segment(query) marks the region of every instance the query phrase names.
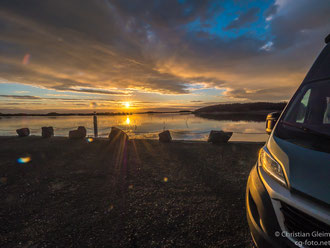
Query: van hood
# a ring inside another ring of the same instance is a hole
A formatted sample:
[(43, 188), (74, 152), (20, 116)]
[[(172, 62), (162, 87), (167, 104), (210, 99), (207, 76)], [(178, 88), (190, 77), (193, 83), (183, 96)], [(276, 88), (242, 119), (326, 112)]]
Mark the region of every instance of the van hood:
[(279, 138), (272, 135), (269, 140), (267, 146), (268, 149), (271, 153), (283, 166), (288, 178), (288, 183), (291, 191), (295, 190), (330, 205), (330, 153), (321, 152), (305, 148)]

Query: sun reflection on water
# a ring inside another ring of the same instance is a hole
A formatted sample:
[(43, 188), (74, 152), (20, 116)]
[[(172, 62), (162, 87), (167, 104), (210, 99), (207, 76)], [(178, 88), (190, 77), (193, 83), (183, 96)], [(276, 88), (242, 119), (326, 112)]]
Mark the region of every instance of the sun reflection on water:
[(129, 125), (131, 121), (128, 115), (125, 122), (128, 126)]
[[(131, 138), (146, 139), (158, 139), (158, 133), (164, 130), (164, 127), (170, 130), (173, 139), (182, 140), (201, 140), (206, 141), (208, 137), (210, 130), (221, 130), (234, 132), (231, 141), (266, 141), (268, 136), (264, 131), (264, 122), (254, 121), (247, 121), (217, 120), (201, 118), (192, 114), (185, 115), (181, 114), (158, 114), (149, 113), (145, 114), (98, 116), (98, 125), (99, 137), (108, 137), (111, 126), (115, 126), (127, 132)], [(78, 126), (87, 126), (88, 134), (92, 138), (93, 130), (93, 123), (90, 116), (67, 116), (51, 117), (25, 116), (21, 117), (2, 118), (0, 122), (0, 135), (6, 136), (10, 135), (17, 136), (16, 129), (20, 128), (28, 124), (32, 135), (41, 136), (41, 127), (50, 125), (56, 127), (55, 132), (55, 136), (68, 136), (69, 131), (74, 129)], [(89, 143), (91, 140), (87, 140)]]

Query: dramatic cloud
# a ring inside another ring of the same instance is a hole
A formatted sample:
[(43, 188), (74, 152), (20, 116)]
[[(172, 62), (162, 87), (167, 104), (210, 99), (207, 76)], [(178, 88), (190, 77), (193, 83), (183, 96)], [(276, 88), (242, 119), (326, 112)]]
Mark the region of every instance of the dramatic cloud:
[[(51, 100), (68, 101), (82, 101), (91, 100), (95, 100), (95, 98), (86, 98), (82, 99), (76, 98), (72, 98), (54, 97), (41, 97), (29, 95), (0, 95), (0, 98), (4, 98), (19, 99), (39, 100)], [(114, 102), (115, 100), (110, 99), (98, 98), (97, 99), (98, 101), (107, 102)]]
[(259, 8), (251, 8), (246, 12), (241, 14), (238, 18), (233, 21), (225, 28), (226, 30), (235, 29), (242, 27), (243, 27), (248, 24), (254, 22), (258, 19), (258, 17), (257, 15), (260, 10)]
[(291, 93), (293, 89), (289, 87), (279, 87), (275, 88), (261, 89), (256, 90), (240, 89), (230, 90), (225, 93), (227, 96), (233, 98), (238, 99), (242, 98), (247, 100), (260, 101), (284, 101), (290, 98), (291, 97)]
[(280, 0), (275, 3), (275, 5), (278, 9), (271, 22), (272, 33), (274, 36), (274, 42), (275, 46), (282, 50), (287, 48), (296, 49), (301, 45), (315, 45), (310, 47), (314, 52), (316, 47), (316, 42), (322, 43), (323, 39), (330, 31), (329, 15), (330, 7), (329, 2), (320, 0), (313, 1), (305, 0), (296, 1)]
[[(148, 94), (158, 94), (160, 98), (154, 97), (152, 101), (166, 101), (164, 95), (175, 101), (177, 95), (189, 96), (187, 102), (198, 102), (195, 97), (204, 101), (212, 96), (211, 102), (217, 100), (212, 92), (219, 94), (219, 101), (287, 100), (302, 80), (309, 67), (323, 46), (323, 39), (330, 30), (329, 16), (330, 6), (327, 1), (318, 0), (312, 1), (307, 0), (295, 1), (279, 0), (272, 3), (260, 2), (260, 6), (248, 7), (245, 1), (233, 1), (199, 0), (183, 1), (172, 0), (160, 1), (117, 0), (63, 1), (41, 0), (3, 0), (0, 4), (0, 82), (18, 83), (58, 91), (110, 96), (119, 101), (129, 97), (141, 100)], [(94, 100), (89, 106), (98, 108), (98, 103)]]
[(41, 99), (40, 97), (27, 95), (0, 95), (0, 97), (8, 98), (17, 99), (34, 99), (32, 100), (37, 99)]
[(276, 4), (274, 4), (270, 6), (264, 13), (264, 17), (265, 17), (267, 21), (271, 20), (275, 14), (276, 14), (278, 9), (278, 5)]

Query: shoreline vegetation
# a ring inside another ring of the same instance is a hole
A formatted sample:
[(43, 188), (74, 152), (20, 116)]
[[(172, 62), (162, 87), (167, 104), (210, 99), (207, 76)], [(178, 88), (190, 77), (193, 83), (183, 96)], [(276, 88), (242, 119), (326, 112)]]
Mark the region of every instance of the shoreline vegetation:
[(277, 111), (282, 111), (285, 107), (287, 103), (285, 102), (274, 103), (268, 102), (258, 102), (254, 103), (240, 103), (222, 104), (214, 105), (201, 108), (194, 111), (192, 112), (195, 114), (200, 115), (204, 114), (205, 115), (209, 114), (212, 115), (218, 115), (222, 114), (226, 115), (229, 114), (244, 114), (259, 115), (263, 115), (266, 113)]
[(126, 144), (107, 139), (94, 139), (92, 143), (85, 140), (72, 140), (60, 137), (44, 138), (31, 136), (22, 138), (16, 137), (0, 137), (0, 142), (6, 145), (0, 147), (0, 192), (2, 220), (0, 224), (2, 234), (1, 247), (59, 247), (170, 247), (174, 246), (187, 247), (251, 247), (252, 243), (245, 215), (245, 187), (249, 173), (257, 158), (258, 151), (264, 143), (231, 143), (216, 145), (204, 142), (183, 142), (161, 143), (155, 140), (142, 139), (130, 140)]
[(201, 108), (196, 110), (192, 112), (196, 116), (209, 119), (220, 120), (243, 121), (264, 121), (267, 115), (272, 112), (282, 111), (285, 107), (287, 103), (285, 102), (274, 103), (268, 102), (258, 102), (254, 103), (242, 103), (222, 104), (214, 105)]
[[(274, 103), (270, 102), (257, 102), (255, 103), (237, 103), (221, 104), (204, 107), (193, 111), (189, 110), (173, 111), (155, 111), (135, 112), (137, 113), (129, 112), (98, 112), (97, 115), (102, 116), (128, 115), (137, 114), (156, 114), (175, 113), (179, 113), (183, 114), (188, 113), (192, 113), (198, 116), (208, 118), (218, 119), (225, 118), (231, 115), (237, 116), (238, 115), (246, 115), (246, 118), (259, 116), (266, 116), (269, 112), (282, 111), (287, 103), (285, 102)], [(89, 116), (94, 115), (94, 112), (88, 113), (63, 113), (51, 112), (46, 114), (36, 113), (37, 114), (29, 113), (15, 113), (11, 114), (7, 113), (0, 113), (0, 116), (64, 116)]]

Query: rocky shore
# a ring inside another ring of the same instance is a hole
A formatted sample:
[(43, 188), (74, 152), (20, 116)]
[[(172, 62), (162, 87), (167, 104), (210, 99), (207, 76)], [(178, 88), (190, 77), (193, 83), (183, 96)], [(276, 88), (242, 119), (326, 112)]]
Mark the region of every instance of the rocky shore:
[(244, 202), (245, 187), (249, 171), (256, 161), (258, 151), (263, 143), (232, 143), (217, 145), (204, 142), (181, 142), (161, 143), (155, 140), (131, 140), (123, 142), (111, 142), (107, 139), (95, 139), (71, 140), (67, 138), (54, 137), (47, 139), (32, 136), (23, 138), (13, 137), (0, 137), (0, 247), (250, 247), (252, 243), (246, 221)]

